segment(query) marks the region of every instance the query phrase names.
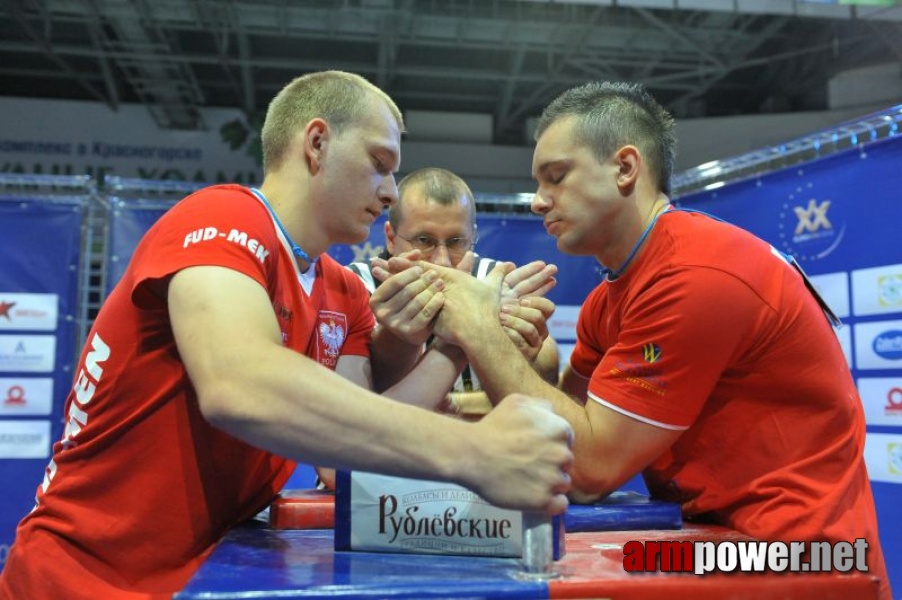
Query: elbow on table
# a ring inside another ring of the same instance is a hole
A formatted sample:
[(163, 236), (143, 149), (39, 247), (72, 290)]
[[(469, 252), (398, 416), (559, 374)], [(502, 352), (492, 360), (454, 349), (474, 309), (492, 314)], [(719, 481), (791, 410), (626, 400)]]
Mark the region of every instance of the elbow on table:
[(577, 467), (572, 471), (572, 486), (567, 495), (574, 504), (590, 504), (605, 498), (630, 478), (617, 473), (607, 472), (587, 472)]

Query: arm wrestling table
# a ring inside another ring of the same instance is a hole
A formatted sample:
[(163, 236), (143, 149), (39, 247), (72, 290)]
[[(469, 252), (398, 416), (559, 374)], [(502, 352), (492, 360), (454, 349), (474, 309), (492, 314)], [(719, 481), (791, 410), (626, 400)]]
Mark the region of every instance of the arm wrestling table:
[(558, 577), (543, 581), (524, 577), (517, 559), (484, 557), (335, 551), (332, 529), (304, 530), (270, 529), (261, 523), (237, 528), (226, 536), (181, 593), (174, 595), (176, 600), (320, 598), (492, 598), (525, 599), (568, 598), (602, 598), (636, 600), (666, 597), (708, 600), (770, 598), (790, 600), (862, 600), (877, 597), (876, 579), (863, 573), (716, 573), (704, 575), (658, 572), (630, 573), (623, 570), (623, 545), (628, 541), (741, 541), (751, 538), (716, 525), (688, 525), (680, 530), (644, 530), (579, 532), (566, 534), (566, 555), (553, 565)]

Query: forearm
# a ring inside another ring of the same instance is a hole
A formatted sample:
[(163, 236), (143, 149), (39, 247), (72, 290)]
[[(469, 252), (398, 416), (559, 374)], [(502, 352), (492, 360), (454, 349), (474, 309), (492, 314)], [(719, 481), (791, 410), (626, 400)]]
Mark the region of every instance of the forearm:
[(440, 406), (454, 382), (466, 364), (466, 357), (463, 351), (458, 347), (436, 340), (406, 377), (384, 392), (384, 395), (402, 402), (430, 410), (435, 410)]
[(532, 364), (533, 368), (544, 380), (553, 385), (557, 386), (560, 377), (559, 354), (556, 342), (549, 336), (544, 341), (541, 349)]
[[(460, 481), (472, 466), (465, 464), (474, 451), (468, 424), (389, 400), (350, 383), (333, 372), (294, 352), (279, 346), (247, 353), (228, 364), (220, 364), (219, 377), (209, 379), (198, 391), (205, 416), (217, 427), (252, 445), (292, 459), (323, 466), (373, 471), (405, 476)], [(462, 428), (450, 436), (449, 428)]]
[(550, 402), (555, 412), (569, 422), (575, 433), (574, 454), (580, 456), (589, 453), (593, 440), (592, 431), (585, 407), (577, 403), (568, 395), (543, 379), (523, 356), (501, 327), (492, 325), (476, 328), (463, 338), (470, 365), (476, 372), (482, 387), (493, 404), (508, 394), (521, 393), (541, 398)]
[(377, 326), (373, 333), (371, 341), (371, 357), (373, 385), (375, 391), (380, 392), (387, 389), (401, 381), (414, 367), (423, 352), (423, 346), (410, 343), (394, 335), (385, 327)]
[(555, 412), (569, 422), (575, 434), (572, 447), (575, 459), (571, 474), (575, 495), (583, 500), (601, 497), (616, 489), (640, 471), (672, 445), (681, 432), (651, 425), (620, 413), (594, 400), (584, 401), (588, 380), (579, 377), (568, 368), (562, 382), (569, 391), (583, 394), (580, 399), (544, 382), (500, 328), (486, 327), (472, 332), (473, 342), (466, 344), (471, 366), (475, 369), (482, 385), (492, 399), (517, 391), (550, 401)]
[(476, 372), (482, 387), (493, 402), (510, 393), (522, 393), (535, 396), (544, 397), (556, 389), (543, 380), (533, 367), (532, 363), (526, 359), (500, 326), (482, 323), (480, 327), (474, 327), (466, 334), (461, 336), (461, 343), (471, 366)]

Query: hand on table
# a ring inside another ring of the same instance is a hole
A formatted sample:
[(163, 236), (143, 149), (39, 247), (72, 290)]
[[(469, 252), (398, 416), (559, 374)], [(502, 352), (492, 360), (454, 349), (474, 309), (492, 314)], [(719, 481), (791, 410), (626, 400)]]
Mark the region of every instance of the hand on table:
[(512, 394), (502, 399), (494, 409), (473, 426), (483, 429), (477, 439), (481, 440), (474, 454), (473, 476), (470, 484), (474, 490), (493, 504), (519, 510), (541, 511), (550, 514), (562, 513), (568, 505), (567, 493), (571, 486), (570, 472), (573, 462), (572, 443), (573, 431), (567, 421), (554, 413), (548, 401), (519, 394)]

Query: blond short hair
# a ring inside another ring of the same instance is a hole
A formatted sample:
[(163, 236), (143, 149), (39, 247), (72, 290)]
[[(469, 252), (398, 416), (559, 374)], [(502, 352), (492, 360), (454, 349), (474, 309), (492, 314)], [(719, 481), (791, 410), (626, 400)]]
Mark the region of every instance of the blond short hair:
[(321, 71), (307, 74), (296, 78), (283, 88), (273, 99), (268, 108), (261, 134), (264, 172), (278, 168), (284, 159), (293, 136), (315, 118), (323, 118), (338, 134), (346, 126), (363, 116), (369, 107), (369, 99), (374, 96), (388, 106), (398, 125), (400, 131), (404, 131), (403, 116), (393, 100), (383, 91), (359, 75), (341, 71)]

